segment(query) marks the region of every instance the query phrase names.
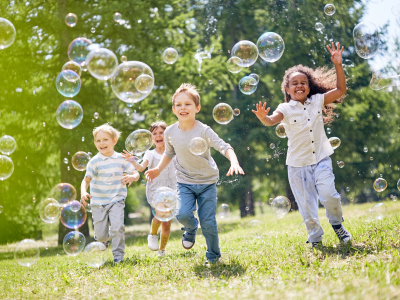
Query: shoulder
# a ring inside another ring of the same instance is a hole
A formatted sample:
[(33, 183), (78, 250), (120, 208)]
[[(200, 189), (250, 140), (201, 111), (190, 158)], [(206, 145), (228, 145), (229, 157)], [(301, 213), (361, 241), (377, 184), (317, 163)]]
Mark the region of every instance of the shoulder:
[(283, 114), (284, 116), (286, 112), (289, 107), (289, 103), (280, 103), (276, 109), (276, 111), (277, 111)]
[(100, 160), (102, 159), (97, 155), (99, 154), (96, 154), (96, 155), (92, 157), (89, 161), (89, 164), (95, 164)]
[(324, 98), (325, 94), (317, 94), (313, 95), (309, 98), (312, 103), (315, 103), (324, 102)]
[(164, 133), (166, 133), (170, 132), (174, 130), (178, 127), (178, 122), (177, 122), (173, 124), (168, 126), (165, 131)]

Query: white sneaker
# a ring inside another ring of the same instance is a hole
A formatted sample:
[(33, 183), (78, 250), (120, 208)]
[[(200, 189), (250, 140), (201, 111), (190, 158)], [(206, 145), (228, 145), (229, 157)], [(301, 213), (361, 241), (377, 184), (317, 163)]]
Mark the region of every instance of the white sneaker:
[(153, 235), (149, 234), (148, 237), (148, 246), (150, 250), (155, 251), (159, 250), (158, 237), (158, 235)]
[(158, 250), (157, 254), (159, 258), (160, 257), (161, 258), (166, 256), (166, 251), (164, 250)]

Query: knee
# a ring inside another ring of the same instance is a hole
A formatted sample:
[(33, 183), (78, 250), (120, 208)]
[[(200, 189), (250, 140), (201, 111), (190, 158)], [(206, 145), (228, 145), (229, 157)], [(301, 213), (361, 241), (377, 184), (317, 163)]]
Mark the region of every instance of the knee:
[(213, 234), (218, 232), (216, 220), (211, 219), (207, 219), (202, 222), (201, 223), (202, 232), (209, 233), (209, 234)]
[(96, 233), (98, 232), (95, 233), (96, 239), (99, 242), (104, 242), (108, 241), (109, 237), (108, 233)]
[(110, 226), (110, 235), (112, 236), (119, 235), (123, 235), (125, 231), (125, 227), (124, 224), (114, 224)]
[(169, 235), (170, 233), (171, 222), (163, 222), (162, 225), (162, 233), (165, 235)]
[(192, 220), (194, 217), (193, 213), (191, 214), (188, 212), (179, 212), (179, 213), (176, 217), (179, 222), (183, 224), (184, 224)]

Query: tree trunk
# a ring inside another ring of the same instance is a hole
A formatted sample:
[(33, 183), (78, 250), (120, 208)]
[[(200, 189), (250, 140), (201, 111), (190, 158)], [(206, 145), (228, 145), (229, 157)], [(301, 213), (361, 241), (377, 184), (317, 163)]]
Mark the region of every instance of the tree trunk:
[(251, 189), (245, 190), (243, 191), (241, 195), (240, 209), (240, 213), (242, 218), (248, 216), (253, 216), (255, 215), (254, 208), (254, 201), (252, 189), (250, 188)]

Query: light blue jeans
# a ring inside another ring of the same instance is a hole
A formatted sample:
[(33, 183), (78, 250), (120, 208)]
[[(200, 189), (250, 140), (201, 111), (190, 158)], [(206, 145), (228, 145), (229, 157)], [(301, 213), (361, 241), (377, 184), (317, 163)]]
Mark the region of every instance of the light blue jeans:
[(221, 255), (219, 245), (218, 229), (216, 220), (217, 194), (216, 183), (212, 184), (188, 184), (178, 183), (178, 196), (181, 206), (177, 216), (178, 221), (185, 227), (181, 229), (187, 231), (188, 235), (184, 237), (190, 240), (191, 236), (195, 235), (198, 228), (199, 222), (193, 213), (196, 209), (196, 199), (198, 206), (198, 214), (203, 234), (206, 240), (207, 247), (206, 258), (212, 261), (218, 260)]
[[(336, 191), (332, 166), (332, 161), (330, 157), (326, 157), (317, 163), (309, 166), (301, 167), (294, 167), (288, 166), (288, 176), (290, 185), (300, 212), (304, 220), (311, 217), (318, 220), (318, 198), (326, 210), (326, 215), (331, 225), (339, 225), (343, 222), (342, 214), (341, 199), (340, 194)], [(324, 232), (321, 226), (319, 231), (309, 236), (308, 241), (311, 242), (321, 242)]]

